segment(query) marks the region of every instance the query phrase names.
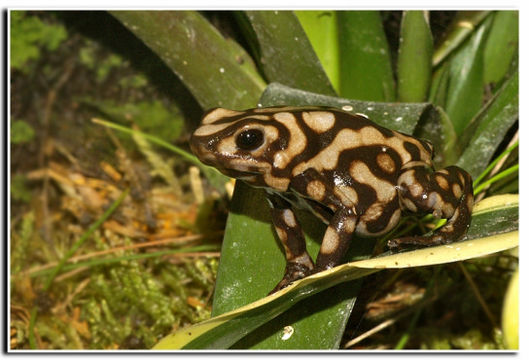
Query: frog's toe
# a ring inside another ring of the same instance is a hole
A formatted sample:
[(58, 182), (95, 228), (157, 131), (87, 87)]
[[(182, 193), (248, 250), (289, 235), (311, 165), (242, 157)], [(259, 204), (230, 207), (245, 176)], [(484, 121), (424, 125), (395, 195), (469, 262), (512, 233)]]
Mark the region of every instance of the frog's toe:
[(313, 273), (312, 269), (302, 264), (296, 263), (292, 263), (288, 262), (286, 267), (285, 274), (283, 278), (269, 294), (270, 295), (288, 286), (293, 282), (297, 280), (301, 279)]
[(436, 234), (432, 236), (410, 236), (392, 239), (387, 242), (387, 245), (390, 250), (399, 250), (404, 248), (410, 246), (426, 247), (439, 245), (446, 244), (453, 242), (450, 238)]

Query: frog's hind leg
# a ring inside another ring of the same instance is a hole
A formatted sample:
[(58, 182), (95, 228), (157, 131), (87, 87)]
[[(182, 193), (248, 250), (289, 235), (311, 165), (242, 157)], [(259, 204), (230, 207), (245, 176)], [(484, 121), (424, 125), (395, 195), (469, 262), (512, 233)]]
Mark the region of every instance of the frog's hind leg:
[(304, 234), (294, 213), (290, 208), (290, 204), (280, 197), (274, 194), (268, 194), (268, 199), (272, 207), (272, 220), (276, 233), (284, 248), (287, 262), (283, 278), (270, 293), (271, 294), (287, 286), (294, 281), (305, 277), (312, 273), (315, 265), (306, 250), (306, 244)]
[(471, 177), (467, 172), (456, 166), (451, 166), (436, 172), (432, 171), (421, 162), (411, 163), (403, 169), (398, 182), (399, 194), (402, 206), (413, 212), (431, 212), (435, 217), (448, 219), (446, 223), (436, 231), (427, 236), (405, 237), (391, 240), (387, 243), (389, 248), (398, 248), (404, 245), (411, 245), (428, 246), (446, 244), (460, 240), (466, 233), (470, 224), (473, 201), (473, 190)]

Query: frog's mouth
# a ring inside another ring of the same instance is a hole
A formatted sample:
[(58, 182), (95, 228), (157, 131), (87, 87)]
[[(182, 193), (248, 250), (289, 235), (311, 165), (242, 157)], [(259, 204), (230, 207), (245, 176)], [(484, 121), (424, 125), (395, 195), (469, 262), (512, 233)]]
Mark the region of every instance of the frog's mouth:
[(218, 166), (215, 167), (220, 171), (220, 172), (229, 177), (235, 178), (247, 181), (255, 180), (256, 178), (257, 177), (261, 175), (259, 171), (243, 170)]

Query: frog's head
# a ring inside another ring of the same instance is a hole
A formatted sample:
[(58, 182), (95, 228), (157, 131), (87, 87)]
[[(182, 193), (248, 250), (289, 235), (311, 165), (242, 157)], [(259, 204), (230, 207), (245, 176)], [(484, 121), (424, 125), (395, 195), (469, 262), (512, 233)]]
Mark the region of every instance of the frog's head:
[[(244, 180), (254, 185), (271, 186), (270, 182), (275, 153), (286, 146), (287, 139), (281, 137), (280, 129), (271, 115), (264, 112), (255, 111), (241, 112), (219, 108), (208, 111), (204, 116), (200, 125), (193, 134), (190, 141), (192, 151), (203, 163), (213, 166), (226, 175)], [(285, 183), (275, 186), (279, 189), (285, 188)]]

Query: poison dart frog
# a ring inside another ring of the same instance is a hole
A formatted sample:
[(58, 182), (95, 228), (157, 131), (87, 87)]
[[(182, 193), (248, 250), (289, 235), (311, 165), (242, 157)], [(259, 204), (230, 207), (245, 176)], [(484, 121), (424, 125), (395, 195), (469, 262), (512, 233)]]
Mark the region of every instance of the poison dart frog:
[[(380, 126), (369, 120), (367, 116), (325, 107), (272, 107), (236, 111), (217, 107), (207, 112), (191, 138), (191, 149), (202, 162), (215, 167), (224, 174), (241, 180), (253, 186), (265, 188), (271, 208), (271, 217), (276, 233), (284, 248), (287, 262), (284, 276), (272, 293), (305, 276), (334, 267), (340, 263), (352, 240), (353, 234), (363, 237), (376, 237), (387, 233), (397, 226), (403, 212), (431, 213), (437, 218), (446, 218), (447, 222), (433, 233), (422, 236), (402, 237), (388, 241), (388, 248), (393, 249), (408, 245), (428, 246), (451, 243), (459, 240), (465, 235), (470, 224), (473, 201), (472, 177), (460, 167), (450, 166), (435, 172), (432, 163), (433, 147), (429, 142)], [(328, 225), (315, 264), (307, 252), (304, 235), (292, 208), (308, 208)]]

